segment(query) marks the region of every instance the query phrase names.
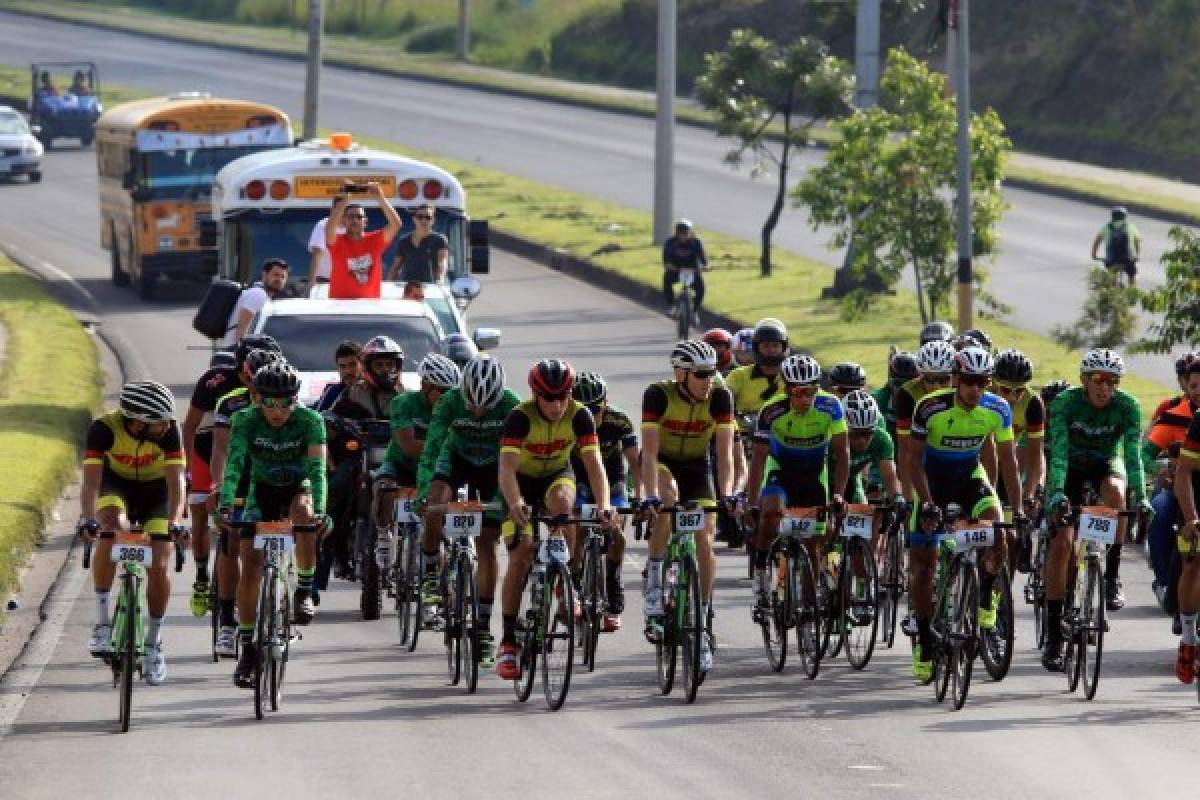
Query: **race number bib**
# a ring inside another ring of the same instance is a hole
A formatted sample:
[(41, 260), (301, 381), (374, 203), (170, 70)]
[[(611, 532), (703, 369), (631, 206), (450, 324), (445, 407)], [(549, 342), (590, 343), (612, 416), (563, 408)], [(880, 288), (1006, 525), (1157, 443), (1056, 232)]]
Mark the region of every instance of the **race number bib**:
[(678, 533), (698, 533), (703, 531), (705, 526), (705, 513), (701, 510), (689, 510), (676, 512), (674, 516), (675, 522), (675, 531)]
[(593, 528), (599, 525), (599, 507), (594, 504), (582, 504), (579, 510), (579, 517), (584, 521), (583, 526)]
[(843, 522), (841, 534), (842, 538), (857, 538), (870, 539), (873, 534), (874, 517), (875, 509), (872, 505), (849, 504)]
[(255, 550), (282, 555), (294, 551), (294, 540), (291, 523), (285, 522), (277, 522), (275, 523), (257, 523), (253, 544)]
[(780, 535), (804, 538), (813, 537), (819, 535), (817, 515), (815, 509), (799, 508), (785, 510), (779, 524), (779, 531)]
[(1111, 545), (1115, 544), (1118, 527), (1118, 515), (1116, 511), (1104, 506), (1085, 506), (1081, 510), (1077, 532), (1078, 539), (1102, 545)]
[(395, 517), (397, 522), (401, 524), (412, 523), (418, 521), (418, 515), (416, 510), (418, 505), (417, 501), (415, 497), (397, 497), (395, 508)]
[(136, 563), (146, 567), (152, 566), (153, 558), (153, 548), (149, 536), (131, 533), (119, 533), (116, 537), (111, 552), (111, 559), (113, 563), (127, 562)]
[(447, 534), (453, 537), (462, 536), (478, 536), (481, 532), (483, 515), (482, 511), (450, 511), (445, 518)]
[(957, 549), (963, 549), (989, 547), (995, 545), (995, 530), (991, 522), (979, 522), (959, 521), (951, 532)]
[(542, 540), (540, 547), (539, 559), (544, 563), (556, 562), (566, 564), (569, 559), (569, 554), (567, 544), (564, 539), (556, 537), (551, 537)]

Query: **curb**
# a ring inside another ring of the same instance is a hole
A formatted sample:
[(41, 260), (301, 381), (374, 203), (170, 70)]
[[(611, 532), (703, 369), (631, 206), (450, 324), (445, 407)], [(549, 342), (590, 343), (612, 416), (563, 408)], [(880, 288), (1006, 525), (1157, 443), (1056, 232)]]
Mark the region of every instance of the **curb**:
[[(465, 78), (445, 77), (403, 69), (360, 64), (337, 57), (325, 57), (321, 62), (326, 65), (386, 77), (396, 77), (438, 85), (474, 90), (502, 96), (511, 96), (568, 106), (647, 119), (655, 117), (653, 109), (641, 109), (597, 99), (557, 95), (532, 88), (491, 86)], [(267, 57), (294, 62), (305, 62), (304, 54), (272, 49), (265, 50), (242, 44), (205, 41), (166, 32), (152, 32), (129, 29), (116, 23), (74, 21), (34, 10), (0, 8), (4, 13), (53, 21), (57, 23), (111, 31), (135, 36)], [(1104, 207), (1119, 203), (1140, 216), (1175, 224), (1200, 225), (1200, 214), (1188, 214), (1136, 203), (1117, 200), (1110, 196), (1049, 185), (1023, 178), (1009, 178), (1003, 181), (1003, 186)], [(707, 120), (677, 120), (676, 124), (716, 132), (717, 125)], [(827, 142), (813, 139), (808, 147), (827, 149)], [(779, 135), (768, 134), (768, 138), (778, 142)]]

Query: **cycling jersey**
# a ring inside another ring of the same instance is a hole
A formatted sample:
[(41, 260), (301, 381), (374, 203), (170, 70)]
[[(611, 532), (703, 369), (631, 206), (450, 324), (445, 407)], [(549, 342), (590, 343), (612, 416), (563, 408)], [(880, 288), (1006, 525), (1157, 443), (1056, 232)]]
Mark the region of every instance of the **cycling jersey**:
[(708, 461), (708, 445), (719, 428), (733, 428), (733, 403), (730, 391), (723, 387), (713, 386), (707, 401), (692, 402), (683, 395), (681, 388), (675, 380), (666, 380), (651, 385), (645, 390), (642, 407), (642, 429), (657, 429), (659, 436), (659, 456), (670, 461)]
[[(219, 400), (214, 411), (213, 429), (230, 429), (232, 424), (232, 416), (237, 412), (253, 405), (253, 399), (247, 387), (243, 387), (228, 393)], [(247, 454), (247, 460), (243, 462), (242, 473), (242, 478), (236, 491), (236, 497), (244, 499), (249, 490), (250, 472), (249, 454)]]
[(286, 422), (280, 427), (271, 426), (260, 408), (248, 407), (232, 415), (231, 433), (227, 449), (227, 462), (221, 486), (221, 504), (225, 507), (232, 507), (243, 472), (248, 460), (251, 477), (247, 509), (253, 508), (257, 488), (260, 484), (279, 488), (308, 485), (312, 492), (315, 513), (322, 516), (325, 512), (326, 486), (326, 466), (324, 458), (308, 457), (309, 448), (327, 442), (324, 421), (318, 412), (299, 405), (294, 409)]
[(1012, 424), (1015, 441), (1022, 446), (1031, 440), (1039, 440), (1044, 437), (1045, 425), (1045, 408), (1039, 395), (1025, 388), (1018, 396), (1014, 402), (1010, 402), (1012, 414)]
[(898, 436), (908, 436), (912, 424), (917, 405), (930, 393), (940, 389), (927, 390), (919, 376), (903, 384), (896, 393), (895, 402), (895, 429)]
[(501, 452), (518, 454), (517, 474), (540, 479), (569, 470), (571, 451), (578, 443), (581, 453), (599, 451), (594, 419), (589, 410), (573, 398), (569, 398), (563, 416), (557, 421), (548, 420), (538, 408), (536, 399), (525, 401), (511, 411), (505, 421), (501, 439)]
[(895, 460), (895, 449), (893, 439), (883, 427), (876, 427), (873, 432), (872, 437), (866, 449), (857, 453), (852, 446), (850, 450), (849, 475), (847, 490), (847, 499), (851, 502), (865, 502), (865, 490), (863, 484), (862, 473), (869, 464), (877, 470), (881, 462)]
[(763, 375), (758, 365), (748, 365), (733, 369), (725, 379), (725, 384), (732, 395), (735, 410), (740, 414), (757, 412), (769, 401), (780, 395), (784, 389), (782, 378), (777, 372), (774, 376)]
[(896, 435), (896, 423), (895, 394), (889, 384), (870, 392), (875, 400), (881, 415), (881, 419), (886, 431), (894, 443)]
[(212, 429), (215, 407), (221, 397), (241, 385), (238, 371), (231, 367), (217, 367), (206, 370), (195, 384), (190, 403), (191, 407), (202, 412), (201, 420), (195, 434), (193, 443), (184, 443), (185, 447), (194, 446), (194, 455), (206, 462), (211, 461)]
[(823, 474), (831, 438), (835, 435), (846, 433), (847, 427), (842, 406), (837, 396), (819, 389), (810, 407), (802, 413), (792, 408), (790, 398), (784, 397), (770, 402), (760, 410), (754, 434), (755, 442), (767, 444), (773, 464), (787, 471), (810, 470), (818, 466)]
[(1140, 451), (1141, 412), (1137, 399), (1124, 390), (1117, 389), (1108, 405), (1098, 409), (1089, 402), (1082, 386), (1063, 391), (1054, 401), (1050, 410), (1050, 456), (1046, 487), (1050, 496), (1063, 491), (1067, 481), (1068, 468), (1090, 473), (1106, 467), (1120, 475), (1117, 451), (1121, 449), (1126, 474), (1136, 499), (1140, 502), (1145, 489)]
[(1188, 398), (1177, 398), (1178, 402), (1161, 410), (1152, 424), (1146, 435), (1146, 440), (1142, 450), (1144, 466), (1148, 466), (1163, 452), (1169, 451), (1172, 446), (1183, 441), (1195, 416), (1196, 408)]
[(520, 403), (519, 397), (511, 389), (506, 389), (498, 403), (481, 417), (476, 417), (468, 408), (462, 390), (455, 389), (445, 393), (434, 407), (418, 467), (418, 484), (420, 496), (426, 497), (430, 483), (439, 471), (448, 474), (451, 470), (453, 461), (459, 461), (470, 467), (492, 467), (498, 462), (501, 436), (505, 421), (510, 411)]
[(940, 480), (959, 481), (982, 471), (978, 455), (990, 434), (998, 444), (1014, 440), (1011, 408), (1005, 400), (990, 392), (984, 392), (978, 404), (973, 409), (967, 409), (958, 402), (956, 388), (935, 390), (918, 403), (909, 432), (914, 440), (925, 442), (924, 467), (931, 484)]
[(388, 445), (385, 457), (385, 464), (394, 464), (409, 470), (415, 470), (419, 459), (406, 453), (395, 440), (395, 433), (400, 430), (412, 430), (416, 440), (423, 442), (427, 434), (434, 407), (428, 403), (424, 394), (417, 389), (397, 395), (390, 402), (389, 415), (392, 438)]
[(177, 422), (172, 420), (166, 434), (160, 439), (139, 439), (127, 432), (124, 416), (118, 411), (112, 411), (93, 421), (86, 436), (84, 464), (103, 465), (105, 471), (125, 480), (140, 481), (155, 481), (165, 479), (165, 465), (184, 466), (185, 460), (180, 429)]
[[(1181, 456), (1200, 462), (1200, 416), (1194, 415), (1190, 422), (1180, 450)], [(1191, 474), (1193, 485), (1193, 492), (1200, 498), (1200, 470), (1193, 470)]]
[[(610, 487), (623, 486), (626, 478), (626, 463), (624, 457), (624, 450), (638, 447), (637, 435), (632, 421), (623, 411), (610, 407), (606, 407), (596, 428), (598, 443), (602, 460)], [(577, 443), (571, 456), (573, 470), (581, 478), (586, 478), (586, 472), (580, 458), (580, 449)]]

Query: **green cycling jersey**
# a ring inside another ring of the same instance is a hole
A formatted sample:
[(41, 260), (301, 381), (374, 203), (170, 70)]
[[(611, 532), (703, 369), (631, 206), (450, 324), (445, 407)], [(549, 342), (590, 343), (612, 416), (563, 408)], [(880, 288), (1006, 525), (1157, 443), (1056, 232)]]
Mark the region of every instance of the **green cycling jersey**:
[(1049, 461), (1046, 485), (1047, 493), (1051, 496), (1064, 490), (1069, 467), (1088, 469), (1107, 464), (1117, 467), (1118, 450), (1122, 451), (1124, 471), (1137, 502), (1141, 502), (1144, 496), (1144, 476), (1140, 450), (1141, 438), (1141, 413), (1139, 404), (1135, 397), (1121, 389), (1116, 389), (1109, 404), (1100, 409), (1090, 403), (1083, 386), (1065, 390), (1054, 400), (1049, 413)]
[(395, 433), (400, 430), (412, 429), (415, 439), (422, 442), (425, 438), (432, 418), (433, 407), (429, 405), (421, 391), (413, 390), (396, 395), (390, 402), (389, 409), (390, 428), (392, 435), (385, 456), (385, 462), (401, 466), (414, 471), (417, 467), (419, 459), (406, 453), (395, 440)]
[(301, 406), (294, 409), (286, 422), (280, 427), (272, 427), (258, 407), (247, 407), (233, 414), (220, 498), (222, 507), (232, 507), (244, 469), (249, 465), (252, 491), (254, 483), (282, 487), (300, 485), (307, 481), (312, 492), (315, 513), (319, 516), (325, 514), (326, 498), (326, 465), (323, 458), (308, 456), (309, 447), (326, 443), (326, 433), (323, 419), (317, 411)]
[(510, 389), (506, 389), (498, 403), (482, 417), (476, 417), (468, 408), (462, 390), (456, 389), (445, 393), (434, 407), (418, 468), (418, 487), (420, 496), (425, 497), (439, 463), (444, 463), (452, 457), (456, 457), (474, 466), (498, 465), (501, 436), (508, 413), (520, 403), (520, 398)]

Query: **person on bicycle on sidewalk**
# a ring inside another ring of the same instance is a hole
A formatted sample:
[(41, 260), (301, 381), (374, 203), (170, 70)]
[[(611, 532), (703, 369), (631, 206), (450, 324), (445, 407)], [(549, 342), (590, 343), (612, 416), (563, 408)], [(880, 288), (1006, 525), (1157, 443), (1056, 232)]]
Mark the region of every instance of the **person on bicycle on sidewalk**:
[[(609, 483), (601, 457), (595, 421), (587, 407), (572, 397), (576, 374), (569, 363), (559, 359), (545, 359), (533, 365), (527, 378), (534, 397), (512, 409), (505, 421), (501, 442), (499, 485), (509, 519), (504, 534), (510, 556), (502, 588), (503, 633), (496, 664), (497, 675), (505, 680), (517, 680), (521, 674), (519, 647), (516, 638), (516, 622), (525, 580), (535, 554), (530, 527), (532, 515), (539, 512), (549, 516), (569, 516), (575, 507), (576, 484), (570, 456), (577, 446), (590, 487), (607, 487)], [(605, 527), (611, 526), (611, 502), (607, 491), (593, 497)], [(565, 526), (559, 530), (550, 530), (548, 536), (566, 535), (569, 551), (577, 556), (580, 550), (573, 540), (574, 526)]]
[[(391, 401), (389, 412), (391, 438), (383, 463), (374, 473), (373, 519), (378, 527), (385, 528), (393, 523), (394, 504), (387, 501), (398, 489), (415, 489), (417, 485), (417, 471), (434, 408), (443, 395), (452, 390), (459, 389), (461, 373), (457, 365), (445, 355), (430, 353), (419, 363), (417, 371), (421, 381), (419, 389), (398, 394)], [(432, 623), (440, 597), (438, 583), (439, 559), (436, 555), (426, 560), (422, 593), (427, 625)]]
[(1140, 257), (1142, 238), (1139, 229), (1127, 219), (1127, 210), (1123, 207), (1114, 207), (1111, 212), (1111, 219), (1101, 227), (1093, 241), (1091, 252), (1091, 259), (1097, 260), (1099, 248), (1103, 245), (1105, 254), (1103, 260), (1105, 267), (1111, 269), (1115, 267), (1126, 273), (1130, 287), (1136, 283), (1137, 263)]
[(668, 315), (674, 315), (676, 309), (673, 286), (680, 281), (680, 269), (695, 269), (694, 276), (695, 304), (693, 310), (693, 315), (698, 315), (705, 295), (705, 286), (702, 272), (707, 269), (707, 260), (702, 241), (694, 234), (692, 223), (686, 219), (680, 219), (675, 225), (675, 233), (663, 243), (662, 257), (664, 271), (662, 288)]
[[(917, 632), (912, 664), (914, 678), (927, 684), (933, 676), (933, 643), (931, 627), (939, 519), (947, 503), (960, 505), (965, 520), (1001, 520), (1001, 504), (979, 458), (987, 438), (993, 437), (1015, 522), (1025, 518), (1009, 403), (988, 390), (995, 371), (994, 357), (986, 350), (973, 345), (955, 353), (952, 370), (955, 386), (930, 393), (919, 402), (908, 429), (910, 442), (905, 451), (917, 506), (911, 519), (909, 572)], [(995, 629), (998, 604), (994, 586), (999, 569), (1007, 559), (1006, 539), (998, 536), (996, 544), (986, 550), (980, 562), (978, 625), (985, 635)]]
[[(602, 490), (607, 492), (612, 508), (629, 508), (628, 485), (632, 477), (635, 497), (641, 498), (638, 439), (634, 424), (625, 412), (609, 404), (606, 381), (596, 372), (581, 372), (572, 391), (574, 399), (589, 409), (595, 421), (599, 448), (608, 483)], [(620, 630), (625, 601), (621, 572), (626, 542), (622, 528), (619, 524), (614, 530), (606, 561), (606, 595), (608, 604), (602, 623), (605, 633)], [(578, 442), (571, 455), (572, 470), (577, 477), (576, 508), (586, 503), (595, 503), (596, 492), (592, 490)]]
[[(697, 503), (706, 510), (704, 531), (696, 540), (701, 586), (706, 618), (710, 612), (716, 573), (714, 545), (715, 514), (718, 498), (731, 505), (734, 473), (733, 444), (734, 434), (733, 399), (728, 389), (714, 384), (718, 359), (714, 350), (703, 341), (687, 340), (674, 345), (670, 359), (674, 378), (654, 383), (644, 391), (642, 403), (642, 481), (645, 493), (642, 508), (648, 513), (650, 529), (644, 603), (648, 635), (661, 627), (664, 610), (662, 593), (663, 567), (671, 530), (670, 518), (655, 512), (664, 505)], [(706, 672), (713, 667), (713, 646), (707, 635), (701, 638), (700, 668)], [(710, 469), (709, 443), (715, 440), (716, 487)]]
[[(220, 517), (227, 522), (232, 520), (235, 499), (246, 470), (250, 476), (243, 518), (244, 523), (271, 522), (289, 520), (295, 525), (314, 529), (295, 531), (297, 587), (292, 601), (295, 624), (308, 625), (314, 617), (313, 583), (317, 553), (317, 528), (326, 525), (326, 437), (324, 421), (319, 413), (296, 403), (301, 381), (296, 369), (281, 359), (260, 368), (254, 375), (253, 384), (258, 397), (254, 405), (234, 413), (220, 492)], [(254, 548), (255, 525), (249, 524), (239, 530), (241, 567), (237, 593), (240, 651), (233, 682), (241, 688), (253, 688), (254, 671), (258, 659), (253, 640), (261, 578), (263, 555)]]
[(92, 561), (93, 580), (96, 602), (96, 620), (88, 647), (91, 654), (100, 658), (112, 652), (109, 598), (116, 570), (110, 556), (116, 532), (137, 524), (152, 538), (154, 554), (153, 563), (148, 571), (147, 594), (148, 625), (145, 638), (146, 678), (154, 686), (166, 680), (166, 663), (161, 640), (161, 630), (170, 596), (170, 578), (171, 536), (180, 534), (186, 496), (184, 474), (185, 458), (181, 431), (175, 417), (174, 397), (168, 388), (152, 380), (126, 383), (120, 393), (118, 408), (94, 420), (86, 434), (80, 502), (81, 514), (80, 532), (86, 537), (99, 539)]
[[(1183, 565), (1178, 587), (1178, 603), (1181, 626), (1175, 669), (1177, 679), (1186, 684), (1193, 683), (1200, 668), (1197, 653), (1196, 629), (1197, 613), (1200, 609), (1200, 558), (1196, 557), (1200, 549), (1200, 522), (1198, 518), (1196, 497), (1200, 484), (1200, 416), (1193, 415), (1180, 451), (1174, 482), (1174, 490), (1179, 506), (1180, 519), (1183, 520), (1177, 540), (1177, 546)], [(1200, 381), (1200, 360), (1189, 365), (1187, 376), (1189, 385), (1194, 381)]]
[[(417, 473), (418, 499), (433, 505), (443, 505), (454, 500), (459, 489), (467, 488), (470, 500), (492, 502), (499, 499), (498, 468), (503, 427), (509, 412), (521, 402), (516, 393), (505, 387), (505, 374), (500, 362), (487, 355), (478, 355), (462, 368), (461, 387), (445, 392), (434, 407), (422, 450)], [(476, 543), (478, 561), (475, 578), (479, 599), (479, 661), (481, 666), (491, 667), (495, 659), (495, 645), (490, 629), (498, 572), (496, 545), (500, 537), (500, 516), (489, 512), (484, 516), (482, 529)], [(428, 513), (425, 518), (422, 548), (427, 572), (437, 567), (444, 530), (444, 514)]]
[[(1122, 357), (1109, 349), (1090, 350), (1081, 361), (1081, 386), (1061, 392), (1049, 409), (1050, 453), (1046, 484), (1048, 517), (1053, 521), (1070, 507), (1081, 506), (1085, 482), (1097, 491), (1103, 504), (1114, 510), (1126, 509), (1126, 485), (1132, 490), (1134, 504), (1146, 507), (1141, 451), (1141, 411), (1136, 397), (1118, 388), (1125, 369)], [(1054, 672), (1062, 669), (1061, 621), (1068, 577), (1075, 546), (1073, 531), (1069, 527), (1054, 525), (1045, 574), (1047, 593), (1047, 637), (1042, 661), (1045, 668)], [(1105, 573), (1107, 610), (1116, 612), (1126, 605), (1118, 573), (1127, 521), (1119, 519), (1116, 543), (1108, 549)]]
[[(819, 388), (822, 372), (820, 364), (812, 356), (795, 354), (785, 359), (780, 367), (784, 394), (764, 405), (758, 414), (747, 487), (748, 503), (762, 506), (754, 557), (755, 622), (760, 622), (762, 615), (769, 606), (768, 562), (770, 550), (782, 512), (789, 508), (842, 507), (849, 466), (846, 419), (843, 408), (837, 396)], [(821, 563), (816, 542), (809, 544), (814, 563)], [(826, 459), (831, 459), (834, 466), (831, 483)]]

